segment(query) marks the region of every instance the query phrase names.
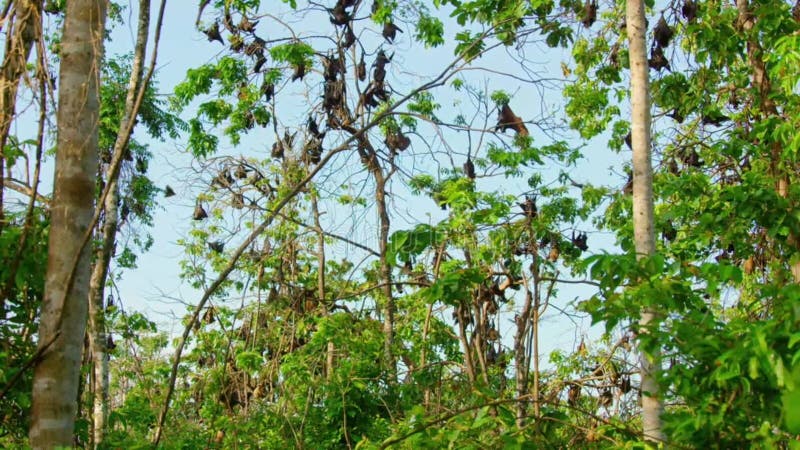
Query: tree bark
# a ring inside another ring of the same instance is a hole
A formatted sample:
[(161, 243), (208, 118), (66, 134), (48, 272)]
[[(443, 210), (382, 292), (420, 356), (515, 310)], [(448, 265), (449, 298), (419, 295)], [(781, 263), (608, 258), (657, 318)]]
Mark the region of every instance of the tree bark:
[[(626, 16), (631, 74), (631, 131), (633, 158), (633, 219), (635, 247), (637, 259), (649, 257), (655, 253), (653, 187), (651, 152), (651, 121), (649, 87), (649, 71), (646, 47), (646, 24), (644, 4), (643, 0), (627, 0)], [(663, 410), (656, 375), (660, 368), (660, 351), (654, 350), (650, 355), (640, 351), (643, 432), (646, 440), (664, 441), (661, 418)], [(645, 332), (655, 317), (653, 309), (646, 306), (642, 312), (640, 320), (641, 331)]]
[(391, 173), (385, 174), (379, 164), (377, 156), (372, 148), (359, 148), (362, 160), (376, 181), (375, 192), (375, 197), (379, 221), (380, 282), (382, 283), (385, 300), (383, 329), (384, 335), (384, 361), (391, 384), (397, 382), (396, 361), (394, 353), (394, 325), (395, 304), (392, 289), (392, 277), (391, 268), (387, 260), (388, 240), (390, 228), (390, 221), (386, 204), (386, 185)]
[[(325, 277), (326, 272), (325, 269), (326, 260), (325, 255), (325, 235), (321, 224), (318, 203), (317, 192), (312, 188), (311, 199), (312, 212), (314, 217), (314, 225), (317, 237), (318, 282), (318, 300), (325, 316), (329, 316), (329, 310), (326, 302), (325, 295), (326, 290)], [(335, 353), (335, 346), (334, 342), (329, 340), (327, 343), (326, 353), (325, 374), (326, 380), (331, 381), (333, 374), (334, 359)]]
[[(105, 220), (103, 227), (101, 243), (97, 249), (90, 284), (89, 309), (89, 338), (94, 376), (93, 384), (92, 444), (94, 448), (100, 447), (104, 441), (108, 414), (109, 356), (106, 350), (108, 337), (105, 322), (104, 295), (107, 276), (118, 229), (118, 212), (119, 188), (118, 183), (119, 171), (115, 173), (109, 171), (106, 176), (106, 181), (109, 185), (109, 192), (104, 201)], [(147, 88), (142, 82), (142, 77), (150, 23), (150, 0), (140, 0), (137, 30), (137, 37), (123, 114), (112, 154), (120, 153), (131, 137), (127, 134), (134, 128), (128, 126), (137, 113), (136, 100), (140, 91)]]
[(92, 426), (92, 447), (97, 448), (104, 442), (108, 411), (109, 365), (109, 356), (107, 352), (107, 341), (108, 337), (106, 329), (104, 302), (104, 291), (110, 262), (117, 232), (118, 216), (117, 211), (118, 191), (117, 180), (110, 180), (113, 184), (105, 202), (105, 222), (103, 226), (102, 242), (95, 252), (95, 262), (90, 283), (89, 306), (89, 339), (92, 361), (93, 374), (92, 383), (93, 403)]
[[(5, 157), (3, 150), (6, 146), (11, 124), (15, 114), (16, 98), (20, 80), (26, 69), (26, 65), (30, 55), (33, 44), (41, 35), (41, 0), (19, 0), (14, 2), (13, 9), (6, 17), (9, 21), (6, 36), (4, 59), (0, 71), (0, 234), (2, 234), (5, 224), (4, 210), (5, 170)], [(0, 297), (0, 318), (4, 314), (6, 291)]]
[[(107, 3), (102, 0), (70, 0), (67, 4), (61, 54), (56, 163), (45, 290), (40, 321), (39, 347), (44, 350), (34, 369), (33, 393), (30, 434), (30, 444), (34, 448), (72, 447), (82, 349), (86, 329), (90, 270), (90, 249), (82, 243), (89, 229), (94, 210), (95, 186), (98, 156), (99, 71), (103, 49), (104, 25)], [(77, 256), (78, 264), (73, 273), (72, 262)]]

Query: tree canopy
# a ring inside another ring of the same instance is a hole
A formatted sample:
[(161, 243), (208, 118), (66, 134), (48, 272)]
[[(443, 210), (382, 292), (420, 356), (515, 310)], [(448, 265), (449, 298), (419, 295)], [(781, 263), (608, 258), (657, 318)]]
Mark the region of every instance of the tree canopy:
[[(206, 0), (187, 5), (112, 2), (92, 40), (99, 64), (76, 64), (70, 25), (92, 0), (8, 0), (0, 23), (7, 42), (0, 74), (0, 444), (5, 446), (123, 448), (537, 448), (792, 448), (800, 435), (800, 213), (797, 163), (800, 110), (800, 2), (637, 1), (353, 0), (306, 1)], [(65, 435), (48, 441), (40, 427), (51, 418), (42, 412), (44, 374), (74, 374), (77, 385), (60, 384)], [(96, 141), (96, 161), (82, 164), (86, 196), (66, 202), (71, 180), (60, 161), (75, 153), (70, 133)], [(132, 282), (144, 261), (181, 278), (156, 280), (175, 316), (147, 314), (146, 286)], [(180, 57), (192, 62), (186, 73), (174, 73), (164, 46), (186, 27), (195, 30)], [(97, 102), (75, 78), (80, 68), (97, 82)], [(65, 274), (63, 303), (53, 296), (56, 272)], [(136, 39), (129, 49), (117, 36), (122, 30)], [(79, 206), (89, 229), (76, 229)]]

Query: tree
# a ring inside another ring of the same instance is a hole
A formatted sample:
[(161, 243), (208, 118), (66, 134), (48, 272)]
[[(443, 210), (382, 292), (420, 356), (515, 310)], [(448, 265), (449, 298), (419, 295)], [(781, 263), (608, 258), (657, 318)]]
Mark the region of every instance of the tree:
[[(635, 248), (637, 259), (647, 259), (655, 254), (653, 187), (650, 128), (651, 124), (649, 84), (649, 68), (645, 42), (647, 27), (643, 0), (628, 0), (626, 4), (626, 18), (629, 47), (629, 59), (631, 71), (631, 142), (633, 154), (633, 223)], [(641, 350), (641, 377), (643, 429), (645, 439), (659, 441), (664, 441), (661, 423), (662, 406), (657, 378), (660, 362), (660, 351), (656, 348), (652, 348), (647, 351)], [(656, 323), (656, 312), (653, 305), (644, 305), (639, 323), (642, 332), (646, 333), (649, 327)]]
[[(32, 48), (35, 41), (41, 38), (41, 1), (27, 0), (13, 3), (13, 8), (7, 8), (5, 13), (7, 41), (2, 67), (0, 71), (0, 85), (2, 89), (0, 93), (0, 186), (5, 186), (4, 180), (6, 155), (4, 150), (8, 142), (9, 132), (15, 112), (18, 87)], [(0, 234), (5, 226), (4, 208), (4, 188), (0, 188)], [(4, 288), (0, 293), (0, 315), (4, 314), (5, 292)]]
[(87, 237), (91, 232), (91, 221), (94, 210), (96, 168), (98, 160), (99, 72), (102, 57), (106, 5), (104, 1), (79, 0), (68, 2), (65, 16), (60, 75), (55, 191), (52, 205), (46, 281), (39, 331), (39, 358), (35, 365), (34, 374), (30, 443), (33, 448), (48, 448), (73, 445), (74, 423), (77, 411), (77, 399), (80, 364), (87, 318), (89, 282), (91, 269), (90, 248), (86, 246)]
[[(639, 266), (611, 257), (596, 258), (592, 271), (600, 282), (604, 305), (594, 299), (584, 304), (596, 319), (614, 324), (639, 317), (642, 305), (657, 305), (659, 323), (640, 336), (640, 345), (663, 351), (665, 365), (660, 379), (663, 397), (669, 406), (662, 416), (665, 434), (674, 445), (711, 446), (786, 445), (793, 432), (782, 417), (781, 386), (796, 352), (788, 348), (785, 323), (795, 316), (785, 308), (797, 301), (791, 266), (795, 263), (793, 202), (783, 200), (795, 177), (781, 169), (793, 165), (791, 124), (797, 96), (790, 94), (794, 71), (778, 61), (797, 48), (796, 33), (800, 9), (784, 2), (717, 4), (684, 1), (653, 12), (649, 65), (651, 72), (654, 127), (652, 146), (655, 161), (654, 192), (656, 211), (657, 254)], [(607, 26), (575, 46), (576, 71), (579, 81), (570, 92), (571, 115), (592, 134), (610, 124), (612, 148), (624, 150), (630, 126), (626, 119), (613, 122), (621, 113), (613, 96), (621, 93), (620, 83), (630, 57), (616, 27)], [(615, 196), (606, 211), (602, 225), (615, 230), (621, 247), (631, 249), (634, 239), (626, 194)], [(629, 295), (617, 295), (612, 290), (635, 286)], [(614, 276), (603, 275), (616, 267)], [(629, 270), (622, 280), (612, 280)], [(715, 405), (699, 409), (692, 405)]]
[[(469, 0), (433, 3), (399, 1), (263, 4), (258, 1), (201, 2), (197, 28), (222, 52), (189, 71), (169, 101), (192, 115), (185, 127), (164, 110), (142, 71), (140, 51), (129, 60), (106, 58), (102, 66), (98, 178), (93, 192), (97, 206), (82, 241), (95, 240), (89, 337), (96, 371), (78, 382), (83, 406), (93, 404), (94, 446), (266, 447), (365, 448), (475, 447), (618, 448), (656, 442), (678, 447), (787, 446), (800, 430), (796, 275), (800, 226), (796, 193), (798, 38), (800, 10), (782, 2), (721, 4), (686, 1), (650, 7), (638, 2), (606, 4), (601, 14), (595, 1), (542, 2)], [(173, 341), (142, 315), (125, 310), (114, 288), (122, 269), (135, 265), (134, 245), (144, 249), (153, 241), (131, 225), (150, 224), (157, 193), (176, 194), (156, 187), (147, 175), (149, 148), (129, 135), (137, 119), (154, 137), (183, 128), (194, 161), (185, 187), (195, 208), (183, 245), (182, 278), (203, 293), (189, 304), (182, 334)], [(6, 319), (0, 323), (0, 369), (1, 444), (19, 444), (18, 429), (26, 419), (27, 365), (41, 364), (59, 340), (39, 339), (39, 355), (31, 348), (43, 281), (34, 269), (43, 257), (49, 199), (13, 174), (5, 176), (4, 230), (0, 231), (0, 255), (14, 262), (0, 267)], [(36, 142), (9, 135), (3, 163), (18, 173), (30, 154), (41, 164), (45, 131)], [(607, 327), (600, 339), (576, 324), (573, 349), (561, 342), (544, 365), (554, 316), (563, 337), (571, 334), (565, 322), (587, 318)], [(547, 47), (568, 47), (573, 58), (541, 79), (528, 55), (547, 52)], [(554, 99), (547, 88), (562, 88), (570, 132), (546, 106)], [(622, 181), (596, 170), (607, 147), (624, 155), (610, 160)], [(47, 70), (36, 67), (41, 99), (40, 130), (45, 130)], [(53, 328), (46, 308), (42, 332), (62, 338)]]
[[(115, 166), (112, 164), (104, 178), (108, 184), (107, 193), (102, 205), (104, 216), (101, 232), (98, 237), (101, 243), (96, 249), (89, 289), (89, 340), (92, 357), (93, 373), (91, 391), (93, 395), (92, 430), (92, 445), (96, 448), (103, 446), (107, 426), (109, 377), (108, 356), (110, 334), (106, 330), (105, 286), (109, 273), (109, 267), (114, 251), (119, 225), (118, 205), (120, 201), (119, 182), (119, 170), (114, 174)], [(134, 120), (137, 116), (142, 105), (143, 93), (149, 88), (148, 84), (152, 71), (143, 77), (144, 62), (150, 25), (150, 0), (141, 0), (139, 4), (139, 17), (137, 25), (137, 37), (122, 114), (117, 127), (113, 148), (105, 152), (110, 155), (120, 155), (132, 153), (130, 141)], [(139, 161), (147, 161), (140, 154)], [(144, 208), (139, 208), (140, 212), (144, 212)], [(147, 200), (139, 199), (141, 203)], [(100, 174), (102, 180), (104, 174)]]
[[(206, 418), (208, 440), (233, 444), (239, 435), (220, 415), (247, 426), (245, 411), (262, 411), (264, 421), (249, 428), (298, 445), (356, 445), (362, 433), (375, 441), (387, 437), (391, 418), (406, 416), (422, 400), (426, 413), (464, 408), (464, 417), (486, 405), (485, 398), (452, 394), (476, 391), (504, 400), (489, 407), (498, 424), (506, 419), (503, 401), (518, 406), (521, 433), (533, 432), (539, 422), (524, 420), (528, 403), (527, 374), (540, 355), (532, 349), (541, 309), (552, 299), (561, 264), (573, 264), (586, 246), (573, 226), (589, 214), (567, 198), (566, 189), (522, 170), (524, 165), (539, 168), (548, 160), (569, 166), (577, 156), (563, 142), (535, 141), (527, 127), (548, 122), (522, 119), (532, 114), (508, 93), (479, 88), (481, 81), (468, 76), (484, 55), (511, 45), (526, 16), (541, 18), (526, 36), (541, 32), (554, 23), (524, 2), (509, 2), (500, 7), (481, 2), (436, 13), (404, 3), (376, 2), (374, 11), (365, 4), (340, 1), (330, 9), (310, 2), (282, 12), (296, 23), (324, 23), (326, 32), (288, 29), (283, 40), (264, 33), (286, 25), (252, 4), (236, 2), (202, 10), (200, 29), (212, 44), (227, 46), (220, 57), (189, 72), (173, 98), (177, 106), (197, 105), (198, 114), (190, 119), (189, 146), (203, 170), (192, 230), (185, 240), (184, 277), (204, 293), (184, 320), (153, 442), (179, 439), (178, 430), (193, 428), (177, 418), (198, 415)], [(442, 45), (445, 35), (440, 14), (456, 12), (454, 57), (410, 87), (399, 66), (407, 55), (392, 41), (409, 38), (418, 48)], [(337, 203), (353, 210), (354, 217), (377, 217), (374, 229), (358, 222), (356, 230), (377, 238), (376, 247), (333, 231), (339, 224), (328, 222)], [(527, 176), (528, 201), (538, 194), (541, 213), (513, 208), (520, 199), (483, 181)], [(518, 314), (512, 302), (518, 289), (531, 302), (519, 323), (515, 350), (508, 351), (498, 332), (504, 320)], [(434, 207), (430, 224), (416, 217), (405, 224), (391, 200), (409, 196), (420, 212)], [(535, 412), (545, 414), (565, 386), (545, 390), (534, 368)], [(320, 236), (358, 247), (367, 263), (358, 263), (360, 256), (329, 254), (320, 259)], [(221, 153), (220, 137), (241, 145), (255, 135), (259, 151), (241, 155)], [(521, 383), (507, 380), (504, 368), (516, 356)], [(487, 426), (475, 428), (476, 440), (497, 444), (503, 437), (479, 435)], [(295, 96), (311, 99), (298, 112)], [(446, 101), (458, 105), (456, 113), (439, 105)], [(326, 444), (307, 440), (324, 434)]]

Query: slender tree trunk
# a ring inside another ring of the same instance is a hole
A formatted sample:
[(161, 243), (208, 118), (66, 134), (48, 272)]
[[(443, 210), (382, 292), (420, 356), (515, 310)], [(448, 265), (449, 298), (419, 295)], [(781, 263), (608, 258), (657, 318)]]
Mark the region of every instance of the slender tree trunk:
[[(318, 300), (325, 316), (329, 313), (326, 302), (325, 295), (325, 266), (326, 262), (325, 253), (324, 231), (321, 224), (316, 190), (312, 189), (311, 199), (315, 230), (317, 234), (318, 282)], [(328, 341), (326, 351), (325, 378), (329, 381), (333, 374), (333, 370), (335, 351), (335, 346), (332, 341)]]
[(531, 314), (533, 296), (530, 290), (526, 290), (525, 299), (521, 314), (515, 319), (517, 328), (514, 339), (514, 352), (516, 387), (516, 394), (518, 399), (516, 403), (516, 423), (519, 428), (523, 428), (527, 416), (528, 402), (525, 398), (528, 390), (529, 378), (529, 360), (527, 357), (527, 348), (526, 344), (529, 333), (530, 318)]
[[(104, 203), (105, 218), (101, 243), (96, 253), (90, 286), (89, 307), (89, 338), (94, 376), (92, 390), (93, 394), (92, 439), (94, 449), (101, 446), (104, 441), (108, 415), (109, 356), (106, 350), (108, 338), (105, 323), (105, 310), (103, 305), (106, 280), (118, 229), (118, 209), (119, 191), (118, 182), (119, 170), (116, 174), (109, 172), (105, 178), (110, 187)], [(128, 126), (135, 116), (136, 102), (139, 91), (147, 88), (141, 84), (150, 23), (150, 0), (140, 0), (136, 42), (124, 109), (113, 153), (121, 152), (131, 136), (124, 134), (133, 129)]]
[(90, 283), (89, 306), (89, 338), (93, 370), (92, 385), (93, 399), (92, 430), (92, 443), (94, 448), (100, 447), (104, 440), (108, 414), (109, 356), (107, 352), (107, 334), (105, 321), (104, 296), (105, 285), (116, 236), (118, 216), (117, 212), (118, 190), (117, 180), (111, 180), (112, 185), (105, 202), (105, 222), (103, 226), (102, 242), (95, 252), (95, 262)]
[[(18, 0), (14, 2), (13, 8), (5, 18), (9, 21), (6, 31), (5, 52), (3, 62), (0, 68), (0, 235), (5, 227), (4, 206), (4, 191), (5, 157), (3, 150), (6, 146), (11, 125), (15, 112), (16, 98), (20, 80), (26, 69), (26, 65), (30, 55), (33, 44), (41, 35), (41, 0)], [(5, 299), (7, 292), (0, 296), (0, 318), (4, 313)]]
[(534, 303), (532, 313), (532, 327), (531, 331), (532, 337), (532, 349), (529, 350), (532, 352), (533, 376), (533, 393), (534, 416), (537, 420), (541, 416), (540, 387), (540, 363), (539, 340), (539, 327), (541, 306), (538, 293), (534, 297)]
[[(102, 0), (70, 0), (67, 5), (61, 51), (56, 165), (49, 240), (48, 262), (40, 323), (39, 346), (43, 353), (34, 370), (30, 439), (31, 446), (36, 449), (73, 445), (74, 422), (77, 409), (76, 397), (80, 373), (81, 355), (86, 328), (90, 271), (90, 249), (82, 244), (89, 229), (94, 210), (95, 184), (98, 159), (99, 73), (103, 48), (104, 25), (107, 3)], [(76, 255), (80, 255), (77, 268), (71, 267)]]
[[(649, 90), (649, 70), (646, 49), (646, 20), (643, 0), (627, 0), (626, 16), (631, 72), (631, 106), (632, 112), (631, 127), (633, 158), (633, 219), (635, 248), (638, 258), (648, 257), (655, 254), (654, 216), (651, 151), (651, 120)], [(655, 351), (651, 354), (640, 352), (643, 432), (646, 440), (663, 441), (661, 417), (663, 408), (656, 376), (660, 368), (660, 351)], [(655, 318), (652, 308), (644, 308), (639, 321), (643, 333)]]
[(388, 240), (390, 228), (390, 221), (386, 204), (386, 184), (390, 175), (384, 174), (373, 149), (359, 148), (362, 160), (376, 181), (375, 196), (379, 220), (380, 281), (383, 285), (383, 293), (385, 298), (384, 319), (384, 362), (389, 374), (389, 378), (392, 383), (397, 381), (396, 368), (396, 359), (394, 353), (394, 320), (395, 306), (392, 289), (392, 277), (391, 268), (387, 259)]
[(457, 323), (459, 330), (458, 336), (461, 343), (463, 354), (464, 352), (464, 362), (467, 373), (468, 379), (471, 385), (474, 385), (476, 381), (476, 372), (473, 357), (472, 347), (470, 346), (466, 329), (466, 314), (468, 314), (466, 306), (462, 304), (462, 305), (456, 307), (456, 311)]

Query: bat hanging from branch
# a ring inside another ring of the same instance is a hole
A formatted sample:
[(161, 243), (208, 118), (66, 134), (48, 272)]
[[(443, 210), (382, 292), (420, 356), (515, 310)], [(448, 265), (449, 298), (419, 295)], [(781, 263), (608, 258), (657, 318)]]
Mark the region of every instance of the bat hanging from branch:
[(496, 129), (504, 132), (510, 129), (514, 130), (519, 135), (525, 137), (529, 135), (529, 132), (520, 116), (515, 115), (512, 109), (511, 109), (507, 103), (502, 105), (498, 115), (498, 121)]

